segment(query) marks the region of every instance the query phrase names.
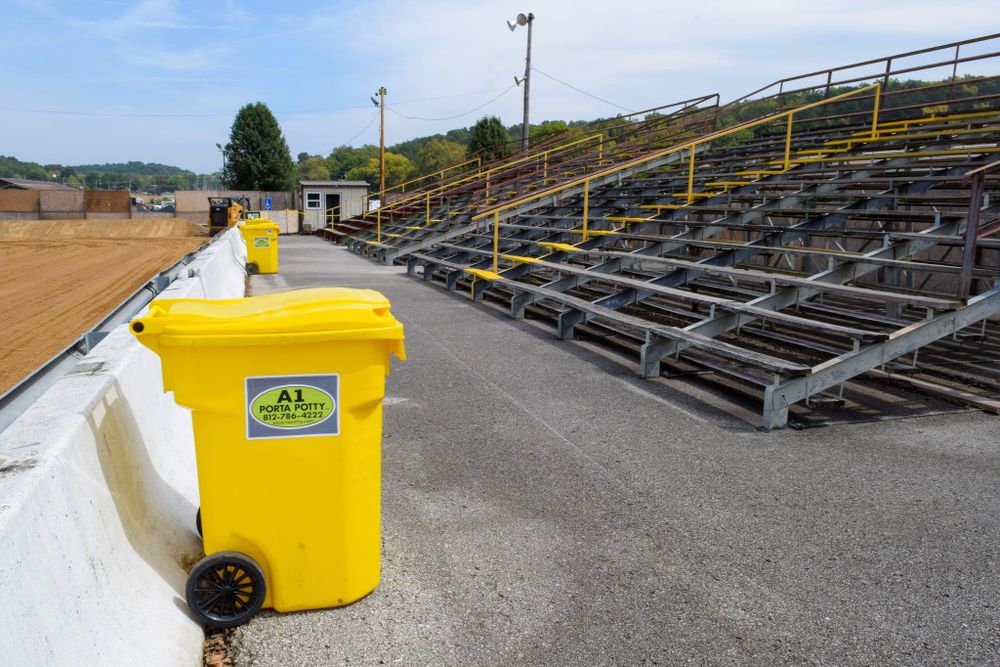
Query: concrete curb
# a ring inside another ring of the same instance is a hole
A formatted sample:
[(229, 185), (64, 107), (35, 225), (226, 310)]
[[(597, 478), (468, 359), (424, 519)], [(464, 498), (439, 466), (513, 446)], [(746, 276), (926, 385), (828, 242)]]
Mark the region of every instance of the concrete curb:
[[(5, 665), (70, 664), (201, 664), (202, 629), (189, 615), (184, 600), (185, 562), (195, 557), (202, 547), (193, 527), (198, 495), (190, 415), (163, 392), (158, 357), (138, 344), (123, 325), (113, 332), (0, 435), (0, 629), (0, 651)], [(245, 248), (237, 230), (231, 230), (200, 253), (185, 276), (174, 282), (159, 298), (230, 298), (244, 295)]]

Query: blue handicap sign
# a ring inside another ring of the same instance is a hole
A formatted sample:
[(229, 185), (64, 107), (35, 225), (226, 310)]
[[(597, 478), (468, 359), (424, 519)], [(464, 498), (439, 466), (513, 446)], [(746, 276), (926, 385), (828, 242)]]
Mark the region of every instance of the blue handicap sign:
[(264, 210), (268, 211), (272, 210), (272, 199), (270, 198), (265, 198), (264, 203)]

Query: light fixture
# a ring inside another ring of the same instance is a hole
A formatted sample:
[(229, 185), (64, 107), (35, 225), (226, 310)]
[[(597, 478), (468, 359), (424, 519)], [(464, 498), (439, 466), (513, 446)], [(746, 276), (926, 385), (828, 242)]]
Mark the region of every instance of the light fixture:
[(529, 110), (531, 58), (532, 25), (535, 17), (533, 13), (519, 13), (514, 22), (507, 21), (508, 27), (512, 33), (519, 26), (527, 26), (527, 44), (524, 77), (519, 79), (515, 74), (514, 80), (517, 87), (524, 83), (524, 109), (522, 125), (522, 151), (527, 151), (529, 144), (530, 125), (529, 120)]
[(518, 26), (524, 26), (528, 23), (529, 17), (522, 13), (519, 13), (515, 20), (515, 22), (507, 21), (507, 25), (512, 33), (516, 28)]

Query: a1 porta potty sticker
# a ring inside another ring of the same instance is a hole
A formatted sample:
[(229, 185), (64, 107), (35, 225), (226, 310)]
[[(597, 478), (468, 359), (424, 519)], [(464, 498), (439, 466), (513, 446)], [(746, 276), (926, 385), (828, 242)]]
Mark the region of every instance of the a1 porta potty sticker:
[(265, 439), (316, 436), (336, 436), (340, 431), (339, 394), (339, 374), (322, 375), (300, 375), (253, 377), (246, 377), (247, 439)]

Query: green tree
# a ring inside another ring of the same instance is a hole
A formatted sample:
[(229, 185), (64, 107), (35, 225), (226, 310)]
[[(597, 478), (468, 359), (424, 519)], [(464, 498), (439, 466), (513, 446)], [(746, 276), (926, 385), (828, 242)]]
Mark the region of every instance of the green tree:
[(558, 143), (565, 143), (582, 137), (584, 133), (582, 129), (578, 128), (571, 128), (565, 121), (544, 121), (540, 125), (532, 126), (530, 130), (530, 140), (532, 144), (540, 143), (561, 134)]
[(348, 173), (354, 168), (366, 166), (371, 158), (378, 159), (379, 147), (371, 145), (366, 145), (360, 148), (356, 148), (348, 146), (341, 146), (335, 149), (327, 159), (330, 173), (333, 178), (346, 178)]
[(465, 147), (455, 142), (444, 139), (434, 138), (423, 145), (417, 153), (415, 161), (418, 172), (422, 174), (426, 174), (438, 171), (461, 162), (465, 159)]
[(295, 169), (288, 146), (276, 119), (265, 104), (259, 102), (247, 105), (240, 109), (231, 128), (230, 139), (224, 149), (224, 162), (223, 179), (227, 188), (241, 190), (258, 190), (285, 191), (293, 189), (295, 184)]
[[(402, 155), (386, 151), (385, 156), (385, 167), (386, 187), (390, 187), (410, 179), (416, 173), (416, 168), (411, 161)], [(345, 176), (350, 180), (366, 180), (374, 192), (379, 186), (379, 157), (373, 157), (364, 165), (352, 168)]]
[(484, 159), (494, 159), (506, 156), (509, 152), (507, 132), (498, 117), (491, 116), (482, 118), (473, 126), (468, 146), (468, 155), (480, 154)]
[(313, 156), (306, 159), (298, 164), (298, 171), (300, 179), (305, 180), (326, 180), (330, 178), (330, 171), (328, 163), (324, 158), (317, 156)]

